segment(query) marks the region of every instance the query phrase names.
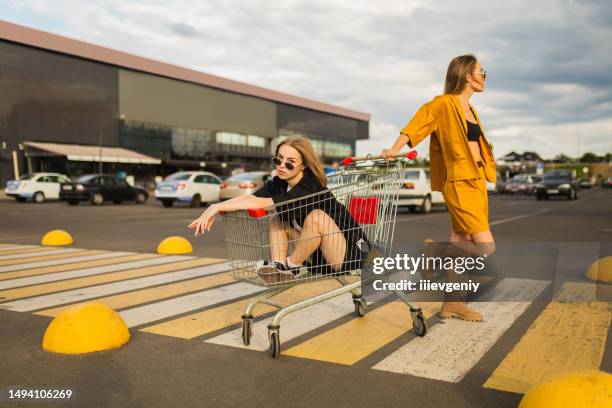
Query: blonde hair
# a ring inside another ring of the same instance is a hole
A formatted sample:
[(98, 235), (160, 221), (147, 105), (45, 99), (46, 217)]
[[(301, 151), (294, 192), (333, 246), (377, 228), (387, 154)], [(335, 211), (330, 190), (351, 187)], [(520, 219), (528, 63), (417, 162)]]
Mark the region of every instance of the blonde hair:
[(463, 55), (453, 58), (449, 64), (447, 71), (445, 85), (444, 94), (457, 94), (461, 93), (467, 84), (466, 75), (474, 70), (477, 60), (475, 56), (471, 54)]
[(304, 166), (310, 170), (318, 182), (325, 188), (327, 187), (327, 179), (324, 172), (323, 167), (317, 156), (317, 155), (309, 140), (302, 136), (291, 136), (281, 141), (276, 148), (276, 155), (278, 155), (280, 147), (284, 145), (287, 145), (294, 148), (300, 153)]

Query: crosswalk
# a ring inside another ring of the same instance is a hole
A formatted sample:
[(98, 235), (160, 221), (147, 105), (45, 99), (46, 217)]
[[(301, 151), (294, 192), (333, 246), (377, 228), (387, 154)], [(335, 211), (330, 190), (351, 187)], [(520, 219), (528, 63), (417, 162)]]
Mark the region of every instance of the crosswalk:
[[(68, 308), (94, 300), (103, 302), (118, 311), (132, 331), (200, 341), (217, 346), (265, 351), (269, 348), (267, 325), (276, 309), (264, 304), (258, 305), (254, 312), (253, 336), (249, 347), (243, 344), (240, 318), (250, 300), (261, 292), (262, 288), (232, 279), (231, 264), (224, 259), (68, 248), (51, 248), (34, 245), (0, 244), (0, 313), (21, 312), (52, 318)], [(282, 358), (299, 358), (349, 366), (366, 363), (373, 370), (454, 383), (462, 381), (535, 303), (544, 293), (553, 289), (552, 282), (532, 279), (505, 278), (495, 282), (485, 300), (471, 305), (486, 317), (483, 323), (468, 323), (456, 320), (441, 320), (436, 317), (442, 302), (429, 301), (419, 303), (431, 327), (428, 335), (421, 338), (413, 335), (409, 308), (402, 302), (385, 298), (371, 304), (369, 313), (364, 318), (353, 318), (354, 308), (350, 293), (288, 315), (281, 323)], [(519, 393), (559, 372), (572, 368), (601, 368), (611, 322), (611, 304), (597, 299), (594, 285), (586, 282), (565, 282), (516, 340), (511, 350), (489, 374), (482, 386), (486, 388)], [(274, 302), (289, 304), (338, 287), (338, 282), (329, 280), (296, 286), (276, 296)], [(493, 301), (502, 293), (504, 302)]]

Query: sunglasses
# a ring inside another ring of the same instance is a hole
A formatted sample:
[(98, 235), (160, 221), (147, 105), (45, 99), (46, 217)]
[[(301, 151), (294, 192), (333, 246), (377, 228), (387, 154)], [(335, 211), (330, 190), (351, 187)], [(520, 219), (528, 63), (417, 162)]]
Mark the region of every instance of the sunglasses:
[(479, 73), (482, 75), (484, 81), (485, 78), (486, 79), (487, 74), (486, 70), (482, 69), (481, 70)]
[[(296, 167), (296, 165), (288, 161), (284, 161), (285, 168), (290, 171), (294, 170)], [(275, 164), (275, 165), (279, 166), (283, 164), (283, 161), (277, 157), (275, 157), (271, 159)]]

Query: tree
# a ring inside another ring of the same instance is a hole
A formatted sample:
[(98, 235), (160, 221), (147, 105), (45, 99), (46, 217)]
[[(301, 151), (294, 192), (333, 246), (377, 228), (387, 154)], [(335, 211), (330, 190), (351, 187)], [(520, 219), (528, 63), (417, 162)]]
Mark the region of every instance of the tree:
[(584, 154), (580, 160), (580, 162), (585, 163), (595, 163), (600, 161), (604, 158), (599, 157), (593, 153), (589, 152), (588, 152)]
[(567, 163), (572, 161), (572, 158), (571, 158), (563, 153), (556, 155), (553, 160), (554, 162), (563, 163)]

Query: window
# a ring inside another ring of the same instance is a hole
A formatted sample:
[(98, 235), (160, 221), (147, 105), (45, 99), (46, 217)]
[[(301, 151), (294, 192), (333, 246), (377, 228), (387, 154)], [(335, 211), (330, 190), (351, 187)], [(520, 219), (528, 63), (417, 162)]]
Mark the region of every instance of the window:
[(59, 177), (57, 176), (48, 176), (49, 180), (49, 182), (56, 183), (60, 182)]
[(111, 177), (100, 177), (99, 179), (98, 177), (99, 183), (100, 184), (106, 186), (114, 186), (115, 184), (115, 179)]
[(266, 140), (264, 137), (253, 135), (248, 135), (248, 146), (260, 148), (265, 148), (266, 144)]
[(218, 185), (220, 184), (219, 180), (214, 177), (210, 176), (205, 176), (205, 182), (211, 184)]
[(205, 177), (207, 176), (202, 175), (198, 175), (194, 178), (193, 182), (196, 183), (204, 183), (205, 181)]
[(419, 179), (419, 171), (417, 170), (408, 170), (410, 171), (406, 171), (404, 175), (404, 179), (416, 180)]
[(216, 137), (217, 143), (224, 144), (244, 146), (247, 145), (247, 139), (246, 135), (236, 133), (224, 132), (217, 132)]
[(40, 182), (46, 183), (51, 182), (50, 178), (48, 177), (50, 176), (42, 176), (40, 177), (35, 181)]
[(191, 174), (190, 173), (178, 172), (180, 173), (175, 173), (170, 175), (165, 179), (168, 180), (176, 180), (178, 181), (187, 180), (190, 178)]

